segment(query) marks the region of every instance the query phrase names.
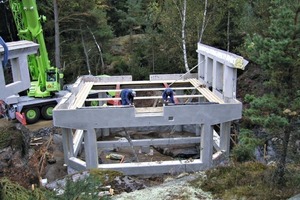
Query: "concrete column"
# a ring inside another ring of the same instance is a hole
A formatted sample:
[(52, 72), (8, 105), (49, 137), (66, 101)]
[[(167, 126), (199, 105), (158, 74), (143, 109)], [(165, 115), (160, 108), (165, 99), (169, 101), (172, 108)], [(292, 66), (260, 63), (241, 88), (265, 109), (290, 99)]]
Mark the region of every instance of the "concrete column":
[(217, 62), (218, 61), (214, 60), (212, 62), (212, 87), (213, 89), (217, 89), (217, 84), (218, 84), (217, 82), (219, 77), (217, 76), (219, 76), (217, 66)]
[(200, 136), (201, 134), (201, 125), (200, 124), (196, 124), (196, 136)]
[(213, 76), (213, 59), (209, 58), (207, 58), (207, 60), (205, 68), (205, 75), (204, 79), (207, 84), (208, 87), (212, 86)]
[(97, 138), (102, 137), (102, 129), (101, 128), (97, 128), (96, 130), (95, 128), (96, 134), (96, 136)]
[(183, 130), (183, 126), (181, 125), (175, 125), (174, 130), (177, 132), (182, 132)]
[(102, 137), (100, 138), (107, 136), (109, 136), (110, 132), (110, 129), (108, 128), (97, 128), (96, 131), (96, 136), (97, 138)]
[(109, 136), (110, 132), (109, 128), (103, 128), (102, 131), (102, 136)]
[(231, 122), (224, 122), (226, 123), (221, 123), (220, 130), (220, 147), (221, 151), (224, 151), (227, 158), (229, 156), (230, 148), (230, 132)]
[(5, 85), (5, 80), (4, 69), (2, 65), (2, 57), (0, 57), (0, 85), (1, 83), (0, 88), (2, 92), (4, 90), (6, 83)]
[(70, 157), (74, 157), (73, 140), (73, 136), (72, 131), (71, 129), (63, 128), (62, 129), (62, 135), (63, 145), (64, 157), (64, 161), (67, 166), (68, 164), (68, 162)]
[(230, 102), (230, 100), (236, 98), (236, 85), (237, 69), (232, 68), (228, 66), (225, 66), (224, 69), (223, 90), (224, 92), (225, 102)]
[(208, 168), (210, 168), (212, 165), (213, 145), (213, 130), (212, 126), (207, 124), (203, 124), (201, 128), (201, 138), (200, 159), (203, 164)]
[(84, 143), (85, 153), (86, 167), (87, 169), (96, 168), (98, 167), (98, 157), (97, 142), (95, 129), (92, 128), (84, 132)]
[(198, 67), (198, 79), (200, 79), (204, 80), (205, 73), (205, 69), (206, 61), (207, 57), (206, 56), (199, 53), (197, 54), (199, 54), (198, 57), (198, 63), (200, 63)]
[[(106, 93), (102, 93), (104, 92), (98, 94), (98, 98), (106, 98), (107, 97)], [(102, 105), (107, 104), (107, 102), (105, 101), (99, 101), (99, 106), (104, 106)]]

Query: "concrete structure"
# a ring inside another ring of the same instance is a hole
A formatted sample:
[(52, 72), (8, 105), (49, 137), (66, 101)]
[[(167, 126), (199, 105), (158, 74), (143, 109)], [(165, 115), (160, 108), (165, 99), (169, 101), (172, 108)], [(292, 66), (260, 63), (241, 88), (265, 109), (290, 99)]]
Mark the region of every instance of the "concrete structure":
[[(2, 62), (5, 53), (4, 49), (0, 44), (0, 92), (0, 99), (5, 99), (10, 96), (17, 94), (22, 91), (27, 90), (30, 86), (30, 79), (28, 65), (27, 56), (36, 53), (38, 49), (39, 45), (35, 43), (28, 41), (20, 41), (16, 42), (7, 42), (8, 52), (8, 58), (9, 62), (8, 66), (2, 66)], [(10, 67), (12, 74), (11, 78), (8, 74), (6, 74), (7, 77), (10, 77), (11, 81), (10, 79), (5, 77), (5, 71), (4, 68), (9, 66)]]
[[(63, 128), (63, 144), (65, 156), (65, 163), (70, 167), (76, 170), (82, 170), (94, 168), (119, 170), (129, 175), (142, 174), (156, 174), (174, 172), (192, 172), (210, 168), (221, 157), (226, 158), (229, 154), (231, 121), (241, 119), (242, 105), (236, 98), (236, 84), (237, 68), (244, 68), (247, 63), (242, 57), (198, 43), (198, 74), (178, 75), (151, 75), (149, 81), (132, 81), (131, 76), (109, 77), (80, 77), (73, 86), (71, 93), (65, 96), (53, 111), (53, 121), (55, 126)], [(172, 126), (193, 125), (195, 129), (195, 137), (163, 138), (132, 140), (131, 145), (146, 148), (152, 145), (183, 144), (189, 144), (193, 143), (199, 146), (200, 159), (190, 160), (174, 160), (159, 162), (146, 162), (111, 164), (98, 164), (98, 148), (112, 148), (130, 146), (129, 141), (97, 141), (96, 132), (100, 129), (104, 135), (109, 135), (112, 128), (130, 128), (164, 126)], [(135, 98), (136, 106), (107, 105), (106, 102), (110, 101), (119, 102), (118, 93), (125, 88), (133, 88), (137, 94)], [(162, 91), (170, 85), (176, 93), (177, 105), (161, 105), (160, 101)], [(79, 149), (84, 146), (85, 162), (77, 157)], [(107, 92), (116, 92), (116, 97), (107, 96)], [(90, 93), (97, 93), (97, 98), (89, 98)], [(89, 106), (91, 101), (98, 102), (98, 106)], [(220, 128), (214, 131), (216, 125)]]

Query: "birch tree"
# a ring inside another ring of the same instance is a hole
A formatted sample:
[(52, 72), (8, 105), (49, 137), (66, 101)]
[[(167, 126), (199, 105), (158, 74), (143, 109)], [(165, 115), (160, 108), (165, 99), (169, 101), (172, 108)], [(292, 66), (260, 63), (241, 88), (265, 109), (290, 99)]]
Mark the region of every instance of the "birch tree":
[(187, 1), (185, 0), (183, 2), (182, 8), (180, 8), (180, 2), (178, 3), (174, 2), (179, 13), (181, 21), (181, 32), (182, 48), (183, 54), (184, 64), (186, 71), (186, 72), (190, 71), (189, 69), (187, 57), (186, 42), (185, 34), (186, 18), (186, 13)]
[(207, 5), (208, 1), (206, 0), (205, 1), (204, 9), (203, 13), (203, 17), (202, 24), (199, 37), (199, 42), (201, 43), (204, 32), (206, 25), (206, 21), (207, 9)]

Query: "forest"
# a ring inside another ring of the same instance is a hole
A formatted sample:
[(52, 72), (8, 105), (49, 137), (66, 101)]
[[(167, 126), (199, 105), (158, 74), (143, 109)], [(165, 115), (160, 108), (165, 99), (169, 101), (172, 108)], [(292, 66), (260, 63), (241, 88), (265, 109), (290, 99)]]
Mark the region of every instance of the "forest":
[[(73, 83), (78, 76), (90, 74), (95, 76), (104, 74), (113, 75), (132, 75), (134, 80), (147, 80), (150, 74), (184, 73), (197, 64), (197, 42), (199, 42), (240, 55), (250, 61), (245, 71), (239, 71), (239, 77), (249, 76), (252, 84), (244, 83), (243, 91), (238, 95), (244, 104), (243, 118), (240, 122), (239, 144), (232, 151), (234, 161), (244, 162), (255, 160), (254, 150), (263, 149), (272, 146), (276, 154), (271, 160), (277, 164), (269, 177), (273, 187), (292, 187), (300, 193), (300, 184), (299, 167), (291, 169), (287, 167), (299, 165), (300, 141), (299, 126), (300, 94), (300, 0), (294, 0), (187, 0), (67, 0), (44, 0), (37, 2), (40, 14), (46, 16), (47, 20), (42, 24), (49, 56), (52, 64), (58, 67), (64, 72), (64, 83)], [(19, 40), (8, 2), (0, 1), (0, 35), (6, 42)], [(297, 169), (297, 174), (288, 174), (292, 171)], [(254, 76), (252, 69), (258, 70)]]
[[(65, 75), (65, 83), (72, 83), (78, 76), (86, 74), (98, 75), (103, 74), (131, 74), (136, 80), (148, 79), (149, 73), (182, 73), (186, 70), (182, 52), (183, 48), (182, 41), (185, 40), (185, 49), (187, 53), (187, 64), (192, 67), (197, 64), (196, 46), (199, 40), (206, 44), (240, 54), (246, 35), (263, 31), (259, 28), (266, 24), (270, 14), (264, 12), (268, 3), (257, 1), (248, 2), (239, 0), (227, 1), (216, 0), (203, 2), (199, 1), (185, 1), (171, 0), (167, 1), (131, 0), (106, 1), (102, 0), (74, 1), (47, 1), (37, 1), (39, 14), (45, 16), (46, 20), (43, 24), (43, 29), (49, 56), (52, 64), (62, 69)], [(5, 41), (11, 41), (18, 40), (17, 31), (15, 27), (8, 1), (2, 1), (0, 9), (2, 14), (0, 34)], [(181, 30), (185, 32), (184, 37)], [(252, 25), (247, 25), (253, 21)]]

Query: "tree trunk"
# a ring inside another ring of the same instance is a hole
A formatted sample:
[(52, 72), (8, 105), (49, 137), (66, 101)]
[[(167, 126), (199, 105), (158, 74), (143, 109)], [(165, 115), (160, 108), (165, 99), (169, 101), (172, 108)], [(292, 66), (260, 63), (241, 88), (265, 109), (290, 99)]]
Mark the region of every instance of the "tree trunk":
[(187, 73), (189, 70), (188, 61), (187, 59), (186, 44), (185, 32), (186, 16), (186, 5), (187, 1), (185, 0), (184, 1), (184, 3), (182, 13), (182, 43), (183, 51), (184, 63), (186, 71)]
[(207, 2), (208, 4), (207, 0), (205, 0), (205, 3), (203, 16), (202, 27), (200, 31), (199, 42), (201, 43), (203, 35), (205, 28), (206, 19), (207, 9)]
[[(89, 30), (92, 36), (94, 41), (99, 53), (101, 61), (101, 67), (102, 65), (101, 70), (101, 72), (99, 73), (103, 74), (105, 70), (104, 67), (105, 67), (103, 57), (102, 51), (99, 44), (98, 43), (93, 33), (89, 27), (87, 25), (87, 27)], [(97, 69), (96, 70), (97, 72)]]
[(55, 34), (55, 64), (57, 68), (61, 68), (60, 57), (60, 44), (59, 27), (58, 10), (57, 0), (53, 0), (54, 14), (54, 18)]
[(230, 47), (230, 12), (228, 9), (228, 14), (227, 18), (228, 16), (227, 21), (227, 50), (229, 53)]
[(275, 182), (278, 184), (276, 185), (285, 186), (286, 182), (285, 177), (284, 179), (286, 164), (286, 160), (288, 147), (291, 130), (291, 128), (287, 128), (284, 132), (283, 138), (282, 151), (280, 154), (280, 156), (279, 160), (278, 165), (275, 172)]
[(80, 28), (81, 32), (81, 36), (82, 44), (84, 52), (86, 59), (87, 68), (88, 70), (88, 74), (91, 75), (90, 64), (89, 66), (89, 61), (88, 50), (87, 52), (86, 48), (83, 36), (81, 26)]

